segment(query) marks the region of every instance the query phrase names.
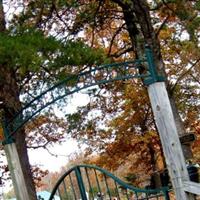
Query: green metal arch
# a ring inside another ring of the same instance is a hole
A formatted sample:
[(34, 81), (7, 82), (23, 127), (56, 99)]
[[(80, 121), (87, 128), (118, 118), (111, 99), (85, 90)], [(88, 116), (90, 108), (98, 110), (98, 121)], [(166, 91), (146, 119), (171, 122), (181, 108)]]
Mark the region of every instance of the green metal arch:
[[(118, 63), (109, 64), (98, 66), (94, 66), (90, 67), (83, 71), (77, 74), (72, 75), (61, 81), (56, 84), (52, 87), (43, 92), (31, 101), (18, 112), (11, 120), (7, 122), (3, 122), (5, 139), (3, 143), (4, 144), (12, 143), (12, 136), (25, 124), (31, 119), (44, 109), (50, 105), (66, 96), (87, 88), (92, 86), (104, 84), (115, 81), (120, 80), (126, 80), (134, 78), (142, 78), (146, 84), (150, 84), (157, 81), (163, 80), (163, 78), (158, 76), (153, 62), (153, 57), (150, 48), (146, 48), (146, 54), (144, 59), (137, 59), (133, 61)], [(139, 73), (139, 69), (146, 67), (146, 73), (142, 74)]]
[[(87, 165), (81, 164), (83, 165), (78, 165), (73, 167), (64, 173), (59, 179), (55, 185), (53, 189), (50, 197), (49, 200), (53, 200), (54, 196), (55, 195), (58, 188), (62, 183), (66, 177), (72, 173), (74, 171), (75, 173), (78, 169), (80, 171), (81, 168), (90, 169), (94, 169), (105, 175), (110, 178), (114, 181), (119, 185), (126, 189), (128, 189), (133, 192), (136, 193), (152, 194), (156, 194), (161, 193), (161, 195), (166, 199), (164, 200), (169, 200), (169, 196), (168, 193), (169, 189), (168, 187), (164, 187), (157, 189), (143, 189), (135, 187), (126, 183), (106, 170), (94, 165)], [(82, 197), (83, 200), (87, 200), (87, 196), (86, 198), (84, 193)], [(84, 188), (84, 184), (80, 187)], [(85, 191), (82, 192), (85, 193)], [(80, 178), (79, 176), (78, 179)], [(80, 182), (82, 182), (81, 180)]]

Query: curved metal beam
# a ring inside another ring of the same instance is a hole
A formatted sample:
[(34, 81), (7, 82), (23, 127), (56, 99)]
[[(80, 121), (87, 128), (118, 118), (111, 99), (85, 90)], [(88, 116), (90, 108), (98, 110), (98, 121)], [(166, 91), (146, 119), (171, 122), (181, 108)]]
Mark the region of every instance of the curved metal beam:
[(126, 183), (106, 170), (94, 165), (81, 164), (83, 165), (78, 165), (73, 167), (64, 173), (59, 179), (55, 185), (53, 189), (49, 198), (49, 200), (53, 200), (55, 194), (59, 187), (67, 176), (69, 176), (72, 172), (77, 170), (78, 169), (80, 170), (81, 168), (86, 169), (93, 169), (110, 178), (114, 181), (120, 186), (133, 192), (134, 193), (154, 194), (160, 194), (160, 196), (163, 196), (165, 200), (169, 200), (168, 192), (169, 188), (168, 187), (164, 187), (155, 189), (144, 189), (135, 187)]
[[(163, 81), (163, 78), (157, 75), (156, 70), (152, 64), (153, 62), (153, 58), (152, 53), (150, 48), (146, 47), (146, 54), (144, 59), (137, 59), (132, 61), (126, 62), (109, 64), (98, 66), (92, 66), (77, 74), (72, 75), (61, 81), (56, 84), (40, 94), (26, 105), (9, 121), (4, 123), (4, 129), (5, 139), (3, 144), (12, 143), (12, 136), (25, 124), (31, 119), (48, 106), (65, 97), (81, 90), (88, 88), (92, 86), (104, 84), (115, 81), (120, 80), (126, 80), (134, 78), (142, 78), (147, 85), (153, 83), (151, 82)], [(145, 69), (145, 73), (140, 74), (139, 69)]]
[(138, 74), (138, 70), (142, 64), (140, 64), (146, 60), (136, 60), (132, 61), (119, 63), (110, 64), (99, 66), (93, 66), (88, 68), (84, 71), (78, 74), (74, 74), (59, 82), (52, 87), (43, 92), (31, 101), (26, 105), (8, 122), (6, 122), (4, 130), (7, 130), (6, 139), (7, 140), (13, 136), (22, 126), (44, 109), (50, 105), (63, 98), (74, 93), (92, 86), (99, 85), (119, 80), (127, 80), (133, 78), (144, 78), (149, 76), (149, 74), (141, 75)]

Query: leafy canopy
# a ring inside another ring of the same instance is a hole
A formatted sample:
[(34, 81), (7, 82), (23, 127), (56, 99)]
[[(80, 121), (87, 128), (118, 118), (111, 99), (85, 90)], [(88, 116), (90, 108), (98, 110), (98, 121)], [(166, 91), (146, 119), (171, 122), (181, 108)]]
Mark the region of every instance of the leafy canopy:
[(23, 74), (30, 71), (35, 72), (39, 71), (41, 68), (41, 66), (48, 67), (49, 70), (55, 70), (68, 65), (74, 66), (99, 64), (106, 61), (106, 57), (103, 52), (103, 50), (97, 50), (95, 51), (87, 45), (80, 41), (63, 41), (56, 38), (52, 36), (46, 36), (40, 31), (32, 29), (28, 29), (14, 34), (2, 33), (0, 35), (0, 65), (6, 65), (15, 69), (19, 69), (19, 73)]

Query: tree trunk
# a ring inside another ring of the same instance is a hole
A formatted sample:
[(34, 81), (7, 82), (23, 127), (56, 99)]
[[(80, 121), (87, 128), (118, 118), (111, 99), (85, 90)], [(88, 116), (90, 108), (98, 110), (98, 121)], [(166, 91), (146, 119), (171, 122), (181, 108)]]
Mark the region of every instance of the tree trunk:
[[(19, 91), (18, 86), (15, 79), (15, 72), (11, 68), (3, 66), (0, 66), (0, 99), (2, 100), (5, 120), (8, 121), (13, 118), (16, 112), (20, 110), (21, 108), (21, 104), (19, 98)], [(25, 139), (26, 137), (24, 129), (19, 130), (14, 137), (14, 138), (16, 142), (17, 150), (19, 157), (22, 170), (24, 175), (25, 181), (26, 186), (31, 200), (35, 200), (37, 199), (36, 195), (35, 188), (32, 177), (28, 155), (27, 150), (26, 141)]]
[[(141, 56), (142, 53), (144, 55), (141, 49), (144, 49), (144, 44), (146, 44), (152, 49), (154, 58), (155, 66), (157, 67), (157, 71), (160, 76), (167, 77), (165, 70), (164, 64), (161, 53), (160, 44), (155, 31), (152, 25), (149, 10), (148, 4), (146, 1), (136, 0), (129, 1), (121, 0), (114, 0), (112, 1), (116, 3), (122, 8), (124, 15), (124, 19), (126, 23), (129, 34), (132, 42), (134, 46), (133, 49), (137, 51), (136, 54), (137, 55)], [(176, 125), (179, 136), (181, 136), (186, 133), (185, 132), (184, 126), (179, 114), (177, 108), (175, 104), (175, 100), (173, 96), (169, 96)], [(182, 145), (184, 155), (186, 159), (190, 158), (192, 157), (192, 153), (189, 145)]]
[(0, 33), (5, 31), (5, 19), (4, 15), (3, 6), (2, 0), (0, 0)]
[[(20, 95), (18, 86), (16, 80), (16, 71), (11, 67), (13, 66), (8, 66), (7, 67), (6, 62), (4, 66), (0, 66), (0, 99), (2, 103), (1, 105), (1, 109), (3, 109), (5, 120), (8, 121), (13, 118), (16, 112), (20, 110), (21, 108), (21, 104), (19, 99), (19, 95)], [(25, 132), (22, 128), (14, 137), (16, 144), (19, 157), (26, 184), (27, 189), (31, 200), (35, 200), (37, 199), (36, 194), (34, 183), (32, 177), (28, 155), (26, 143), (25, 137), (26, 138)], [(0, 0), (0, 33), (2, 33), (6, 31), (6, 22), (3, 8), (3, 4), (2, 0)]]
[[(165, 69), (163, 60), (161, 54), (160, 43), (154, 30), (152, 25), (151, 20), (149, 9), (147, 1), (135, 0), (130, 1), (120, 0), (113, 0), (113, 2), (117, 3), (122, 9), (124, 11), (126, 6), (130, 8), (124, 14), (124, 19), (127, 25), (128, 29), (130, 35), (130, 39), (134, 37), (137, 42), (135, 49), (140, 51), (141, 46), (138, 45), (138, 39), (137, 41), (138, 36), (143, 38), (143, 42), (142, 40), (141, 43), (146, 44), (152, 49), (154, 62), (157, 69), (156, 70), (159, 76), (166, 77)], [(189, 199), (193, 200), (196, 197), (192, 194), (188, 194), (182, 189), (183, 181), (189, 179), (187, 172), (185, 160), (179, 158), (182, 158), (182, 152), (179, 152), (181, 149), (181, 147), (177, 153), (175, 150), (180, 146), (178, 144), (176, 148), (172, 147), (166, 147), (166, 145), (170, 145), (170, 138), (166, 137), (166, 134), (170, 136), (172, 140), (177, 141), (173, 145), (179, 142), (176, 137), (176, 131), (180, 138), (185, 132), (184, 127), (177, 109), (175, 105), (175, 101), (172, 95), (170, 98), (170, 102), (173, 114), (173, 118), (175, 123), (173, 128), (173, 132), (170, 132), (170, 128), (162, 133), (162, 128), (160, 124), (159, 130), (160, 136), (165, 154), (168, 168), (170, 173), (170, 177), (172, 178), (172, 183), (175, 190), (176, 195), (177, 199)], [(183, 153), (185, 158), (187, 158), (188, 154), (191, 154), (191, 149), (186, 146), (182, 146)], [(133, 21), (137, 22), (137, 27), (134, 23), (134, 26), (130, 26), (129, 24), (128, 11), (133, 12), (129, 14), (129, 16), (136, 17)], [(135, 27), (139, 30), (139, 34), (131, 35), (135, 30), (130, 31), (129, 29)], [(149, 89), (153, 87), (148, 87), (149, 94), (151, 96), (150, 100), (154, 98), (150, 94), (154, 91)], [(174, 167), (177, 159), (181, 161), (176, 163), (179, 165), (182, 167)], [(162, 118), (162, 119), (157, 125), (167, 121)], [(177, 156), (175, 162), (174, 162), (173, 158), (173, 154)], [(179, 183), (179, 179), (175, 173), (179, 174), (181, 178)], [(164, 125), (168, 126), (170, 125), (165, 123)], [(156, 108), (152, 109), (156, 112)], [(155, 83), (151, 85), (149, 86), (155, 85)], [(171, 123), (170, 120), (167, 122)], [(170, 113), (166, 113), (167, 115)], [(168, 156), (168, 152), (170, 153)]]

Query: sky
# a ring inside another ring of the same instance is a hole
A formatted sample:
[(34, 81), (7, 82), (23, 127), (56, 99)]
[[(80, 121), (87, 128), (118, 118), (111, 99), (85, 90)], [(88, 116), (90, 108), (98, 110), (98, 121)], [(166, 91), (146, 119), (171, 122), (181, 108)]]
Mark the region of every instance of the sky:
[[(31, 164), (33, 165), (37, 165), (43, 169), (46, 170), (46, 169), (52, 172), (59, 171), (61, 167), (67, 164), (69, 158), (73, 153), (83, 151), (84, 147), (83, 146), (80, 150), (76, 141), (77, 140), (69, 139), (67, 141), (61, 144), (57, 144), (53, 146), (49, 149), (51, 153), (56, 155), (58, 156), (53, 156), (46, 150), (41, 148), (36, 150), (29, 150), (29, 159)], [(81, 93), (75, 93), (72, 98), (70, 104), (66, 106), (65, 110), (66, 109), (68, 113), (72, 113), (75, 112), (77, 107), (79, 106), (83, 106), (88, 103), (89, 99), (88, 95), (83, 92), (79, 92)], [(8, 19), (12, 18), (13, 14), (13, 13), (17, 14), (20, 10), (20, 5), (21, 7), (20, 1), (15, 3), (11, 1), (7, 1), (9, 2), (9, 6), (5, 3), (4, 6), (5, 12)], [(62, 117), (64, 115), (58, 109), (57, 111), (57, 115)], [(10, 187), (10, 183), (7, 184), (5, 190), (9, 190)], [(6, 162), (5, 158), (0, 158), (5, 162)], [(0, 191), (0, 196), (1, 194), (4, 191)], [(2, 189), (4, 188), (0, 188), (0, 190)]]
[[(74, 153), (84, 151), (85, 146), (79, 147), (78, 148), (78, 144), (76, 140), (72, 139), (67, 139), (65, 143), (59, 144), (54, 145), (50, 147), (49, 146), (49, 151), (53, 154), (58, 156), (53, 156), (46, 150), (41, 148), (36, 150), (29, 150), (28, 152), (31, 165), (36, 165), (40, 167), (41, 169), (50, 171), (51, 172), (58, 172), (61, 168), (61, 167), (66, 165), (68, 161), (68, 160)], [(71, 100), (70, 98), (69, 103), (64, 110), (68, 113), (72, 113), (76, 111), (78, 106), (82, 106), (86, 105), (89, 101), (89, 97), (86, 91), (84, 91), (77, 93), (73, 94)], [(12, 187), (12, 182), (8, 180), (5, 186), (0, 188), (0, 200), (1, 200), (1, 194), (9, 191)], [(56, 114), (61, 117), (63, 117), (64, 113), (58, 110), (56, 110)], [(2, 156), (1, 160), (6, 163), (6, 158)]]
[(69, 156), (78, 151), (81, 151), (81, 149), (79, 149), (76, 141), (71, 139), (70, 139), (62, 144), (57, 144), (50, 148), (49, 147), (50, 152), (58, 156), (55, 156), (51, 155), (48, 151), (44, 149), (32, 150), (29, 151), (29, 158), (32, 165), (37, 165), (42, 168), (41, 169), (45, 170), (49, 170), (50, 172), (54, 172), (59, 171), (61, 167), (67, 164)]
[[(40, 165), (42, 169), (47, 169), (50, 171), (58, 171), (62, 166), (66, 164), (69, 157), (69, 156), (77, 151), (81, 151), (84, 149), (79, 149), (78, 146), (77, 142), (74, 140), (70, 139), (61, 145), (56, 145), (50, 148), (50, 150), (53, 154), (57, 154), (58, 156), (56, 157), (51, 155), (47, 152), (48, 151), (43, 149), (33, 150), (29, 150), (29, 157), (31, 164), (36, 165)], [(73, 97), (71, 100), (70, 104), (65, 107), (67, 108), (65, 108), (68, 113), (72, 113), (76, 111), (77, 106), (83, 106), (87, 104), (89, 100), (89, 98), (87, 94), (82, 91), (83, 92), (76, 93), (72, 95)], [(10, 20), (13, 16), (13, 14), (16, 14), (20, 12), (23, 7), (23, 1), (4, 1), (4, 11), (6, 15), (6, 18)], [(64, 114), (57, 110), (57, 115), (62, 117)]]
[[(53, 172), (58, 171), (63, 166), (67, 164), (68, 159), (73, 153), (83, 151), (84, 147), (80, 149), (76, 140), (72, 139), (67, 139), (66, 142), (65, 142), (61, 144), (57, 144), (49, 148), (50, 152), (57, 155), (57, 158), (56, 156), (52, 156), (47, 150), (41, 148), (37, 150), (29, 150), (29, 158), (32, 165), (38, 165), (43, 169), (48, 170)], [(78, 106), (82, 106), (86, 105), (89, 101), (89, 98), (87, 94), (83, 92), (79, 92), (74, 94), (73, 95), (65, 109), (67, 113), (71, 113), (75, 112)], [(58, 116), (63, 117), (64, 113), (58, 110), (56, 110), (57, 117)]]

